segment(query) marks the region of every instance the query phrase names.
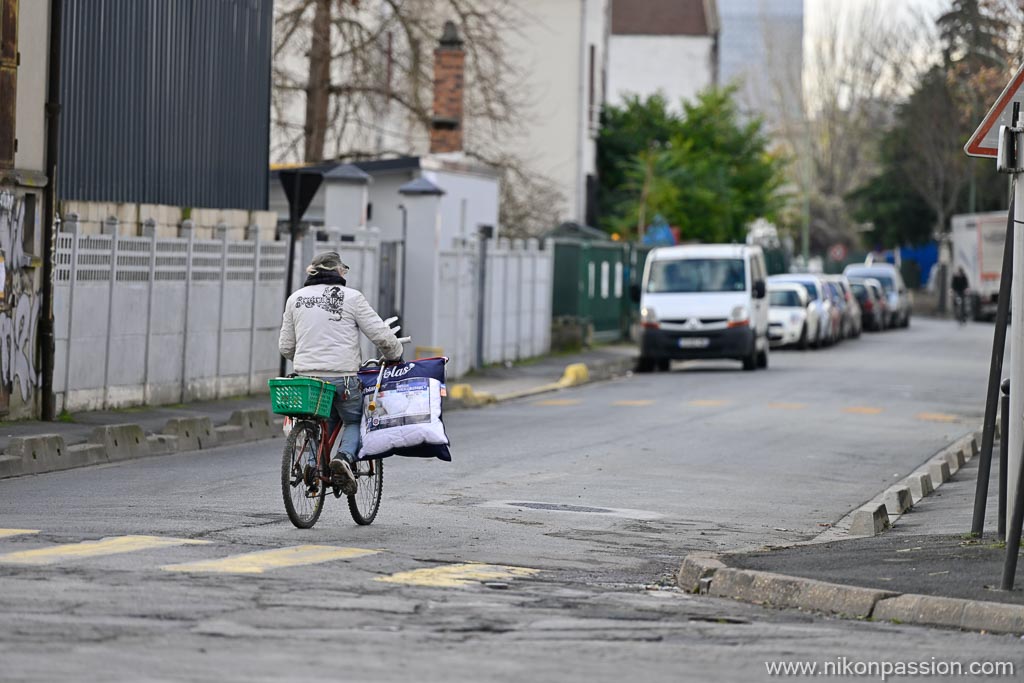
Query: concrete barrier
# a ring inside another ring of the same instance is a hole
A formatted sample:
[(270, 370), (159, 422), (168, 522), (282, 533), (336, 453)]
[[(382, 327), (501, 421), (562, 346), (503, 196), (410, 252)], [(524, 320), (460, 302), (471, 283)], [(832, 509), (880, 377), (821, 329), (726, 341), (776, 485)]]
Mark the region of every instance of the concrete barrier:
[(218, 445), (217, 437), (210, 419), (206, 417), (184, 417), (168, 419), (162, 433), (177, 437), (177, 446), (179, 451), (199, 450), (214, 447)]
[(911, 492), (914, 505), (925, 497), (933, 493), (935, 489), (929, 473), (919, 471), (910, 475), (907, 479), (907, 484)]
[(66, 468), (84, 467), (86, 466), (109, 463), (109, 459), (105, 447), (99, 444), (87, 443), (82, 443), (69, 446), (66, 451)]
[(271, 414), (267, 409), (246, 409), (234, 411), (228, 421), (227, 425), (240, 427), (244, 440), (257, 440), (276, 437), (281, 435), (281, 431), (275, 428), (272, 423)]
[(686, 556), (677, 574), (677, 585), (686, 592), (694, 593), (700, 591), (701, 581), (713, 576), (718, 570), (727, 567), (713, 554), (696, 553)]
[(944, 458), (936, 458), (928, 462), (928, 472), (931, 478), (934, 487), (936, 487), (948, 481), (951, 477), (951, 471), (948, 461)]
[(218, 445), (231, 445), (256, 440), (255, 438), (249, 438), (245, 428), (238, 425), (229, 424), (215, 427), (215, 430)]
[(5, 455), (0, 455), (0, 478), (5, 478), (19, 476), (23, 474), (22, 461), (20, 457)]
[(39, 473), (59, 469), (66, 469), (64, 462), (66, 448), (64, 440), (60, 435), (52, 434), (16, 437), (10, 439), (5, 452), (7, 456), (15, 457), (21, 460), (21, 474), (28, 474)]
[(883, 499), (889, 518), (903, 514), (913, 506), (913, 501), (910, 489), (904, 485), (899, 485), (888, 488), (883, 495)]
[(150, 446), (150, 453), (153, 455), (160, 455), (179, 452), (177, 436), (166, 434), (155, 434), (147, 436), (147, 440)]
[(886, 507), (883, 503), (869, 503), (854, 511), (849, 534), (861, 536), (873, 536), (886, 530), (891, 526)]
[(136, 424), (122, 424), (95, 427), (88, 442), (104, 446), (108, 460), (113, 461), (146, 456), (150, 455), (149, 443), (141, 426)]

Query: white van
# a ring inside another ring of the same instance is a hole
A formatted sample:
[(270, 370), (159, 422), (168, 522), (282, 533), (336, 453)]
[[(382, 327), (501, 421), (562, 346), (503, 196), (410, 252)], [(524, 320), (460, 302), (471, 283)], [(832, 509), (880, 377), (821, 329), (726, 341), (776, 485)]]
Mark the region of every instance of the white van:
[(647, 258), (640, 293), (642, 334), (638, 371), (667, 370), (672, 359), (733, 359), (742, 361), (745, 370), (767, 367), (769, 351), (765, 261), (761, 247), (740, 245), (695, 245), (652, 249)]

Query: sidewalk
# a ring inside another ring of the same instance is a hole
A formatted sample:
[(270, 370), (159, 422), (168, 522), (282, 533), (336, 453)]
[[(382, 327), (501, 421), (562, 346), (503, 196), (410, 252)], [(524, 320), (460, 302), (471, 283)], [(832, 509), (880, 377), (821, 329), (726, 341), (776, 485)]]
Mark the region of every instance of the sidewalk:
[[(220, 444), (226, 443), (229, 430), (234, 442), (266, 437), (267, 429), (244, 430), (242, 435), (223, 426), (241, 411), (269, 411), (269, 398), (267, 393), (242, 397), (174, 405), (74, 413), (68, 421), (41, 422), (37, 421), (0, 422), (0, 452), (9, 455), (24, 448), (10, 448), (13, 438), (17, 446), (26, 439), (55, 434), (60, 439), (50, 439), (39, 447), (51, 450), (101, 442), (95, 435), (95, 428), (116, 425), (135, 425), (149, 438), (151, 448), (143, 448), (143, 456), (177, 451), (154, 436), (175, 431), (168, 422), (185, 420), (198, 427), (207, 420), (220, 434)], [(638, 349), (635, 344), (623, 343), (602, 346), (576, 353), (554, 354), (506, 366), (494, 366), (483, 369), (449, 384), (469, 385), (468, 393), (487, 397), (485, 401), (472, 402), (450, 397), (445, 403), (445, 411), (556, 390), (571, 385), (609, 378), (632, 370)], [(0, 479), (8, 472), (35, 473), (52, 470), (38, 460), (30, 471), (10, 465), (9, 471), (0, 465)], [(574, 373), (572, 383), (559, 383), (565, 375), (567, 366), (586, 365), (586, 371)], [(110, 452), (105, 455), (93, 452), (85, 464), (114, 460)], [(189, 439), (181, 439), (176, 450), (186, 450)], [(215, 434), (201, 448), (218, 443)], [(61, 468), (77, 466), (64, 461)]]
[(1024, 634), (1024, 559), (1018, 566), (1015, 590), (1007, 592), (999, 590), (1006, 547), (997, 540), (998, 442), (994, 449), (984, 537), (977, 540), (970, 535), (979, 458), (968, 460), (950, 479), (897, 518), (890, 529), (878, 535), (808, 543), (753, 552), (738, 552), (720, 556), (690, 555), (684, 562), (678, 579), (682, 588), (773, 607), (796, 608), (848, 617), (1000, 633)]
[(790, 547), (769, 552), (731, 555), (724, 558), (727, 565), (901, 593), (909, 593), (1024, 605), (1024, 560), (1020, 563), (1015, 590), (1010, 592), (998, 591), (1005, 553), (1001, 543), (997, 542), (998, 443), (994, 455), (984, 538), (974, 540), (970, 535), (979, 457), (965, 464), (953, 478), (901, 516), (891, 530), (877, 536), (822, 544)]

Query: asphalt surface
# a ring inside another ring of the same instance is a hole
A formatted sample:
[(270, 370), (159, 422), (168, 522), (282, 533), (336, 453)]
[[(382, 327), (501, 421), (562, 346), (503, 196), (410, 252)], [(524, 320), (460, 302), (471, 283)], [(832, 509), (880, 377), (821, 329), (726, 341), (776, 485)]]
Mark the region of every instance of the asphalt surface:
[[(285, 518), (278, 485), (282, 439), (208, 451), (0, 481), (0, 528), (39, 532), (0, 536), (0, 680), (279, 681), (320, 676), (357, 681), (734, 681), (767, 680), (766, 661), (888, 660), (1012, 661), (1024, 667), (1019, 639), (888, 624), (851, 622), (681, 594), (671, 578), (684, 554), (697, 550), (723, 551), (810, 539), (980, 421), (990, 327), (915, 320), (912, 329), (871, 336), (820, 353), (773, 352), (768, 372), (744, 373), (734, 364), (679, 366), (671, 373), (637, 376), (446, 416), (455, 462), (387, 461), (382, 514), (371, 527), (356, 527), (333, 498), (313, 531), (296, 531)], [(276, 566), (250, 554), (283, 550), (303, 565)]]

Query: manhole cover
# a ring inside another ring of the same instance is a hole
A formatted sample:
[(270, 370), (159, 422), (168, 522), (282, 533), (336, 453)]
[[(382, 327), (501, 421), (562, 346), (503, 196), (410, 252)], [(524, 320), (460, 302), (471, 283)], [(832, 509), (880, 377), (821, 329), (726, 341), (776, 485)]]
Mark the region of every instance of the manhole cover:
[(583, 513), (606, 514), (611, 514), (615, 511), (609, 509), (603, 508), (573, 505), (567, 504), (557, 504), (534, 502), (509, 502), (508, 506), (521, 507), (540, 510), (548, 510)]

